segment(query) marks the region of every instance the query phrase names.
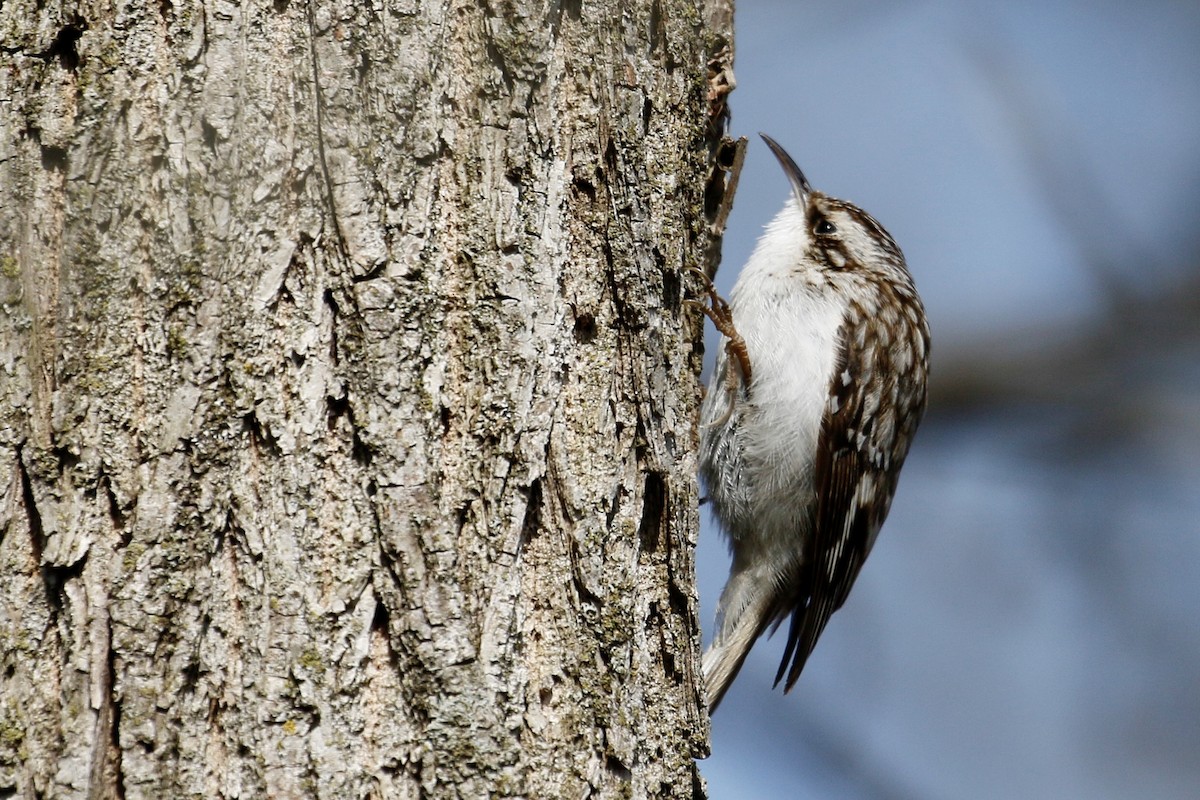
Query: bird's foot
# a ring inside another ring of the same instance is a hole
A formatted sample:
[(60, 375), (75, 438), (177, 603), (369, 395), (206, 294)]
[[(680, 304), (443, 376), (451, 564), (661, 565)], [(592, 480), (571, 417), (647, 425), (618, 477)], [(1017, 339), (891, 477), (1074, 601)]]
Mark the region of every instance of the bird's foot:
[(728, 302), (718, 294), (711, 280), (705, 273), (693, 267), (688, 270), (696, 274), (702, 281), (702, 290), (707, 297), (708, 302), (691, 299), (685, 301), (701, 310), (713, 323), (715, 327), (726, 339), (726, 352), (737, 369), (727, 369), (726, 378), (730, 391), (736, 392), (739, 380), (749, 390), (751, 376), (751, 366), (746, 343), (734, 325), (733, 316)]

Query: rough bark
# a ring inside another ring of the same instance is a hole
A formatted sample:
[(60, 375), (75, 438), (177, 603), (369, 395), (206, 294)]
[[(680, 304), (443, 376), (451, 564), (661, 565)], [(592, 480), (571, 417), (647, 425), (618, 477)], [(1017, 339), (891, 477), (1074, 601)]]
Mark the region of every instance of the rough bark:
[(697, 518), (694, 461), (700, 317), (682, 301), (692, 285), (685, 270), (711, 259), (723, 180), (714, 166), (723, 92), (709, 59), (728, 59), (729, 3), (712, 0), (382, 3), (192, 0), (71, 4), (8, 0), (0, 11), (0, 624), (0, 795), (24, 797), (690, 797), (703, 793), (693, 759), (707, 749), (707, 721), (700, 704), (693, 560)]

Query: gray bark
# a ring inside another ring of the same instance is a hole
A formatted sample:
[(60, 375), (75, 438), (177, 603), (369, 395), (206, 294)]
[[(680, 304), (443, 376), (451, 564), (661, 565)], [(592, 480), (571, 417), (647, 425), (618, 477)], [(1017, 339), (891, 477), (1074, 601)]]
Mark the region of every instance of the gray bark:
[(698, 524), (694, 466), (701, 318), (685, 304), (691, 266), (711, 269), (724, 179), (713, 164), (724, 120), (720, 66), (729, 60), (730, 2), (717, 0), (393, 3), (184, 0), (75, 5), (7, 0), (0, 13), (0, 796), (27, 797), (693, 797), (704, 793), (693, 759), (707, 750), (707, 719), (701, 707), (693, 552)]

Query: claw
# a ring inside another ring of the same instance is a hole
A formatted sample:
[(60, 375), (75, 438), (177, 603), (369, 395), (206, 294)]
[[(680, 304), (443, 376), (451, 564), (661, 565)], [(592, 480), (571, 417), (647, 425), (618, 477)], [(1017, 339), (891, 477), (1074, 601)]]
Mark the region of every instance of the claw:
[(732, 372), (727, 373), (726, 388), (726, 410), (719, 419), (701, 425), (702, 429), (720, 428), (726, 425), (732, 417), (735, 405), (737, 386), (737, 381)]
[(751, 366), (746, 343), (735, 327), (732, 312), (727, 301), (717, 293), (712, 282), (705, 273), (692, 266), (688, 271), (696, 273), (703, 280), (703, 290), (708, 298), (708, 303), (692, 299), (684, 300), (688, 304), (696, 306), (713, 322), (714, 326), (726, 339), (726, 351), (730, 358), (736, 362), (740, 374), (732, 369), (727, 371), (727, 388), (732, 392), (736, 392), (739, 379), (748, 391), (751, 379)]

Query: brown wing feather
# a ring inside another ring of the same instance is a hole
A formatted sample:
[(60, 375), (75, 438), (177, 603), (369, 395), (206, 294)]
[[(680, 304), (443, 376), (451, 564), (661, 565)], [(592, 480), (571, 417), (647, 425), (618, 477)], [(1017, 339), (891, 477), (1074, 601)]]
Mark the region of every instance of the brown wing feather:
[[(786, 675), (785, 691), (792, 688), (832, 614), (843, 605), (888, 511), (897, 483), (899, 471), (925, 404), (923, 372), (918, 386), (913, 386), (914, 370), (895, 368), (892, 351), (874, 335), (874, 321), (860, 309), (852, 308), (842, 329), (843, 350), (832, 379), (814, 466), (817, 494), (812, 537), (808, 543), (790, 623), (786, 649), (776, 677), (776, 684)], [(900, 348), (908, 347), (915, 337), (928, 338), (924, 331), (912, 327), (901, 340)], [(864, 345), (857, 348), (850, 346), (856, 340)]]

